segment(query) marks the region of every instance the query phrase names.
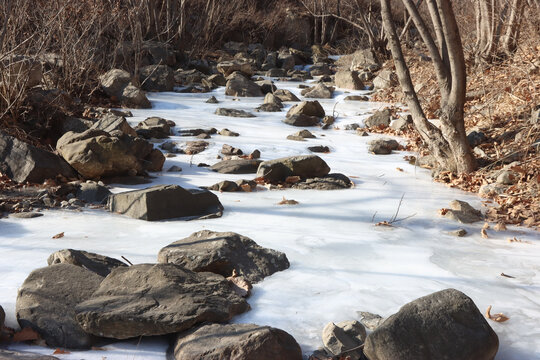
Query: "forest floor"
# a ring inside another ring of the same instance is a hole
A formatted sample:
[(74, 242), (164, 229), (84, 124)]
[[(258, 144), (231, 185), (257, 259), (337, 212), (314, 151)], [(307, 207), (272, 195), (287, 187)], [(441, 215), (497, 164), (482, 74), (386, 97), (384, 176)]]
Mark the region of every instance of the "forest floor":
[[(532, 111), (540, 105), (540, 46), (532, 45), (522, 45), (512, 60), (480, 68), (469, 67), (467, 89), (467, 101), (465, 105), (465, 122), (467, 133), (474, 130), (483, 133), (485, 137), (475, 150), (475, 155), (479, 160), (479, 167), (474, 173), (459, 176), (446, 172), (439, 174), (434, 180), (468, 191), (478, 193), (481, 186), (494, 183), (502, 168), (509, 169), (516, 178), (513, 184), (500, 194), (494, 192), (484, 193), (487, 220), (491, 222), (522, 225), (540, 230), (540, 145), (540, 123), (533, 124)], [(440, 97), (436, 78), (431, 62), (423, 60), (419, 51), (408, 49), (407, 59), (413, 81), (426, 114), (430, 118), (436, 118)], [(402, 100), (400, 91), (390, 88), (378, 92), (373, 98), (379, 101), (398, 102)], [(414, 131), (399, 135), (409, 137), (409, 150), (418, 150), (419, 137)]]

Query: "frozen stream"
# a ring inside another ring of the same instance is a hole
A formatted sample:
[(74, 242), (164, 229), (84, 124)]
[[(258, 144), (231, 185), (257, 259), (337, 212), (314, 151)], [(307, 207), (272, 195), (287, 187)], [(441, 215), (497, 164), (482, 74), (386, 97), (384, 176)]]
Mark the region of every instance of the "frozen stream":
[[(251, 193), (218, 193), (225, 210), (223, 218), (188, 222), (182, 221), (147, 222), (99, 211), (47, 211), (43, 217), (32, 219), (0, 219), (0, 251), (1, 255), (0, 303), (7, 312), (7, 326), (17, 326), (14, 316), (17, 289), (32, 270), (45, 265), (49, 254), (63, 248), (81, 249), (118, 258), (123, 255), (134, 263), (155, 262), (159, 248), (199, 230), (233, 231), (250, 237), (260, 245), (285, 252), (291, 264), (290, 269), (273, 275), (256, 285), (250, 300), (252, 311), (234, 318), (235, 322), (269, 325), (283, 329), (295, 337), (306, 355), (321, 345), (320, 335), (325, 323), (359, 318), (357, 311), (367, 311), (385, 316), (393, 314), (404, 304), (418, 297), (449, 287), (461, 290), (473, 299), (482, 312), (491, 304), (494, 312), (503, 312), (511, 319), (504, 323), (489, 322), (500, 338), (500, 348), (497, 359), (540, 359), (540, 240), (538, 233), (515, 228), (499, 233), (489, 230), (489, 239), (480, 237), (481, 224), (465, 226), (438, 216), (437, 211), (454, 199), (466, 200), (479, 209), (482, 201), (475, 196), (432, 182), (428, 171), (414, 167), (403, 161), (404, 153), (377, 156), (367, 153), (367, 142), (378, 136), (360, 137), (353, 131), (343, 131), (345, 124), (362, 121), (368, 113), (384, 104), (340, 101), (346, 94), (337, 90), (334, 99), (321, 101), (327, 113), (331, 114), (335, 101), (339, 100), (335, 110), (339, 115), (335, 130), (309, 129), (318, 137), (304, 142), (285, 140), (286, 136), (301, 129), (281, 123), (286, 113), (256, 113), (256, 118), (232, 118), (213, 115), (217, 106), (251, 110), (263, 102), (261, 98), (233, 100), (221, 88), (209, 94), (156, 93), (149, 96), (154, 105), (152, 110), (133, 110), (135, 117), (128, 119), (132, 126), (150, 116), (158, 116), (175, 121), (178, 129), (224, 127), (240, 133), (239, 137), (212, 136), (208, 150), (194, 156), (180, 155), (166, 160), (164, 171), (176, 164), (184, 170), (179, 173), (158, 172), (152, 184), (178, 184), (185, 187), (210, 185), (222, 180), (250, 179), (251, 175), (223, 175), (195, 165), (201, 163), (213, 164), (224, 142), (249, 153), (259, 148), (263, 160), (309, 153), (307, 145), (328, 145), (332, 153), (320, 155), (333, 170), (350, 176), (356, 185), (352, 189), (326, 192), (294, 190), (273, 191), (263, 190)], [(74, 352), (58, 356), (63, 359), (164, 359), (167, 344), (162, 338), (121, 342), (105, 346), (105, 351)], [(375, 227), (374, 223), (392, 218), (403, 193), (404, 197), (398, 217), (414, 216), (398, 223), (393, 228)], [(445, 233), (460, 227), (466, 228), (470, 235), (460, 239)], [(13, 348), (51, 354), (51, 349), (18, 345)], [(288, 88), (300, 97), (298, 83), (275, 83), (280, 88)], [(276, 206), (283, 197), (300, 201), (296, 206)], [(222, 102), (216, 105), (204, 102), (213, 94)], [(116, 186), (115, 192), (148, 186)], [(525, 242), (512, 244), (506, 240), (515, 236)], [(171, 137), (181, 144), (194, 138)], [(66, 236), (57, 240), (50, 237), (64, 231)], [(502, 272), (516, 278), (501, 277)]]

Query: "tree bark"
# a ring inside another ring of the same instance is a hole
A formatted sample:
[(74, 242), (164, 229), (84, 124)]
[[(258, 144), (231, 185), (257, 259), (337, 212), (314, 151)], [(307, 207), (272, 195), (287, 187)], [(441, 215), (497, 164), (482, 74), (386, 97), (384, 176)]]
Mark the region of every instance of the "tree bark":
[(438, 162), (439, 170), (446, 170), (459, 173), (467, 173), (476, 169), (476, 163), (465, 134), (463, 109), (465, 101), (466, 74), (464, 56), (460, 36), (451, 5), (447, 0), (427, 0), (431, 18), (438, 38), (439, 48), (436, 44), (428, 28), (411, 0), (402, 0), (428, 48), (432, 57), (435, 66), (441, 94), (441, 131), (428, 121), (422, 109), (411, 79), (391, 15), (391, 7), (390, 0), (381, 0), (381, 12), (383, 24), (394, 60), (399, 81), (403, 91), (405, 100), (411, 113), (415, 127)]

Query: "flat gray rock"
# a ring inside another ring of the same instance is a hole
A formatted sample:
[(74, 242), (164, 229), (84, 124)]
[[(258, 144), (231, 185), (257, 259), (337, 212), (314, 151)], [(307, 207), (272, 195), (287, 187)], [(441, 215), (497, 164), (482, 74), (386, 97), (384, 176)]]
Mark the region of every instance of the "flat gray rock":
[(216, 273), (228, 278), (232, 275), (233, 269), (237, 271), (238, 275), (243, 276), (253, 283), (262, 281), (264, 277), (269, 276), (275, 272), (285, 270), (290, 266), (287, 258), (284, 253), (274, 250), (261, 247), (250, 238), (233, 232), (216, 232), (208, 230), (203, 230), (192, 234), (188, 237), (177, 241), (161, 249), (158, 254), (158, 263), (171, 263), (179, 265), (196, 272), (202, 272), (206, 271)]
[(109, 197), (108, 206), (110, 211), (126, 215), (138, 219), (151, 221), (180, 218), (189, 219), (189, 220), (214, 217), (220, 217), (223, 211), (223, 207), (216, 195), (207, 190), (191, 189), (185, 189), (177, 185), (157, 185), (145, 189), (126, 192), (113, 195)]
[(338, 173), (330, 174), (323, 177), (317, 177), (305, 179), (304, 181), (299, 182), (292, 185), (292, 188), (296, 189), (307, 190), (335, 190), (346, 189), (351, 188), (353, 184), (351, 180), (346, 176)]
[(262, 161), (258, 160), (246, 159), (236, 159), (234, 160), (224, 160), (217, 163), (211, 166), (210, 169), (213, 171), (225, 174), (251, 174), (256, 173), (259, 166)]
[(371, 360), (385, 360), (408, 359), (422, 360), (445, 359), (493, 360), (498, 350), (499, 341), (496, 334), (471, 299), (461, 292), (454, 289), (446, 289), (415, 300), (405, 305), (395, 314), (391, 316), (374, 330), (366, 339), (364, 350), (365, 355)]
[(232, 117), (248, 118), (255, 117), (255, 115), (246, 111), (242, 110), (226, 108), (217, 108), (215, 112), (216, 115)]
[(168, 355), (168, 360), (220, 360), (224, 359), (247, 360), (302, 360), (301, 348), (292, 336), (280, 329), (252, 324), (212, 324), (202, 326), (178, 335), (172, 346)]
[(455, 220), (459, 222), (467, 224), (477, 222), (483, 220), (483, 216), (481, 212), (470, 205), (466, 202), (458, 200), (454, 200), (450, 202), (450, 209), (446, 212), (445, 217)]
[(95, 341), (94, 337), (83, 330), (75, 319), (75, 306), (84, 300), (89, 299), (92, 294), (99, 286), (104, 278), (82, 267), (63, 263), (37, 269), (31, 272), (22, 285), (19, 290), (16, 303), (16, 316), (21, 328), (30, 327), (39, 333), (50, 347), (64, 347), (78, 349), (89, 349)]
[(177, 333), (191, 328), (197, 324), (205, 322), (226, 322), (234, 316), (249, 310), (249, 304), (232, 290), (229, 284), (222, 276), (211, 273), (196, 273), (174, 264), (139, 264), (132, 266), (115, 268), (89, 299), (76, 306), (77, 319), (84, 330), (89, 333), (115, 339), (126, 339), (141, 336), (150, 336)]

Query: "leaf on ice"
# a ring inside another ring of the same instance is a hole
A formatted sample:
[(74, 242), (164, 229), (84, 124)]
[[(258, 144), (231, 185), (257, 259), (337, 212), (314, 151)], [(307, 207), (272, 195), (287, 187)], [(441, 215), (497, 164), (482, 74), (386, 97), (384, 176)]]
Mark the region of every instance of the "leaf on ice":
[(54, 239), (58, 239), (64, 237), (64, 232), (59, 233), (57, 234), (52, 237)]
[(504, 322), (510, 319), (508, 317), (502, 313), (491, 314), (492, 305), (489, 305), (486, 311), (486, 317), (494, 321), (499, 322)]
[(506, 224), (505, 223), (501, 221), (502, 222), (498, 222), (494, 227), (494, 230), (497, 231), (503, 231), (507, 230)]
[(279, 203), (278, 201), (277, 205), (294, 205), (299, 204), (299, 202), (295, 200), (291, 199), (286, 199), (284, 196), (283, 198)]
[(392, 227), (393, 225), (387, 221), (382, 221), (377, 223), (376, 222), (375, 226), (381, 226)]
[(64, 354), (70, 354), (70, 352), (66, 350), (59, 348), (57, 348), (53, 353), (53, 355)]
[(482, 228), (481, 230), (481, 234), (482, 238), (486, 239), (489, 238), (489, 237), (487, 233), (486, 228)]

